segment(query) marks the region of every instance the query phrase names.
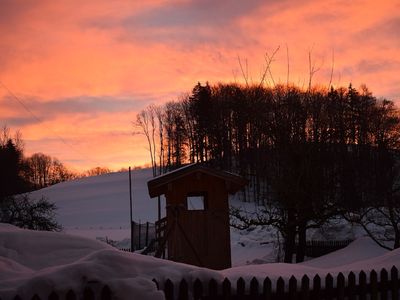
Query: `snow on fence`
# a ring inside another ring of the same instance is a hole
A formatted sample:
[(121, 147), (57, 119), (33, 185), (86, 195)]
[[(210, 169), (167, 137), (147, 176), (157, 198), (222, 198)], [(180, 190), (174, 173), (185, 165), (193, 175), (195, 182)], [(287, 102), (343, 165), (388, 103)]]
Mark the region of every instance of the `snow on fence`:
[(61, 295), (55, 292), (51, 292), (48, 297), (42, 298), (39, 297), (38, 294), (34, 294), (32, 297), (24, 298), (17, 294), (12, 300), (59, 300), (63, 299), (68, 300), (94, 300), (98, 299), (105, 300), (109, 300), (113, 299), (111, 290), (106, 284), (102, 289), (95, 292), (92, 288), (88, 286), (82, 291), (78, 293), (70, 289), (65, 295)]
[(373, 270), (369, 273), (369, 277), (363, 270), (356, 276), (354, 272), (350, 272), (347, 277), (340, 273), (335, 277), (328, 273), (323, 281), (319, 275), (315, 275), (312, 280), (306, 274), (299, 280), (292, 276), (287, 283), (281, 276), (273, 285), (273, 281), (267, 277), (261, 283), (254, 277), (250, 282), (246, 282), (243, 278), (239, 278), (236, 282), (231, 283), (229, 279), (219, 282), (214, 279), (207, 281), (202, 281), (197, 279), (190, 284), (186, 279), (182, 279), (179, 284), (174, 284), (171, 280), (167, 279), (161, 288), (159, 282), (155, 281), (158, 288), (164, 291), (166, 300), (207, 299), (211, 300), (228, 299), (242, 300), (259, 299), (293, 300), (302, 299), (351, 299), (399, 299), (400, 282), (397, 268), (393, 266), (390, 272), (390, 280), (386, 269), (381, 270), (379, 276), (377, 272)]
[[(368, 277), (366, 272), (360, 271), (357, 277), (353, 271), (346, 276), (341, 273), (334, 277), (330, 274), (326, 275), (323, 281), (319, 275), (315, 275), (312, 280), (306, 274), (299, 280), (293, 276), (287, 281), (280, 276), (276, 282), (267, 277), (261, 282), (255, 278), (247, 282), (242, 278), (233, 283), (227, 278), (220, 282), (214, 279), (204, 280), (195, 279), (190, 285), (184, 277), (179, 283), (173, 283), (169, 278), (161, 285), (157, 280), (153, 279), (156, 287), (164, 292), (166, 300), (174, 300), (203, 299), (212, 300), (233, 299), (237, 300), (264, 299), (274, 300), (327, 299), (335, 299), (339, 300), (346, 299), (352, 300), (377, 299), (399, 299), (400, 281), (397, 267), (393, 266), (389, 272), (384, 268), (378, 274), (374, 269), (370, 272)], [(99, 289), (94, 290), (88, 286), (80, 294), (71, 290), (62, 295), (53, 292), (46, 298), (41, 298), (36, 294), (31, 297), (23, 298), (17, 295), (12, 300), (59, 300), (63, 299), (70, 300), (94, 300), (98, 299), (105, 300), (117, 299), (109, 287), (106, 285)]]

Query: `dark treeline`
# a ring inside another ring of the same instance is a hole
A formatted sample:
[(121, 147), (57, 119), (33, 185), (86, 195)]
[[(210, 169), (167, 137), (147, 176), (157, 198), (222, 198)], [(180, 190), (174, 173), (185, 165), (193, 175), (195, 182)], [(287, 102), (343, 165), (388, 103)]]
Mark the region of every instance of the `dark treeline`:
[(1, 167), (0, 172), (0, 198), (41, 188), (75, 178), (75, 174), (67, 169), (59, 160), (43, 153), (36, 153), (28, 157), (24, 155), (23, 141), (19, 132), (12, 136), (8, 127), (2, 127), (0, 134), (0, 163)]
[(95, 176), (111, 172), (108, 168), (98, 167), (91, 169), (80, 174), (68, 170), (58, 159), (42, 153), (36, 153), (26, 157), (24, 154), (24, 149), (21, 135), (17, 130), (16, 134), (12, 135), (7, 127), (3, 127), (0, 131), (0, 222), (8, 223), (25, 228), (41, 230), (60, 230), (61, 226), (56, 221), (55, 217), (56, 205), (45, 198), (35, 199), (31, 199), (29, 194), (23, 194), (31, 191), (76, 178), (87, 176)]
[(13, 195), (43, 188), (62, 182), (89, 176), (96, 176), (112, 172), (108, 167), (95, 167), (79, 173), (68, 169), (58, 158), (42, 153), (35, 153), (27, 157), (24, 152), (23, 142), (19, 130), (13, 136), (7, 126), (0, 129), (0, 197)]
[(329, 218), (343, 212), (349, 212), (371, 205), (397, 205), (397, 191), (396, 187), (400, 121), (397, 109), (391, 101), (374, 97), (365, 86), (356, 91), (351, 85), (347, 88), (339, 88), (303, 90), (293, 86), (278, 86), (271, 88), (260, 86), (242, 86), (235, 84), (202, 85), (197, 83), (190, 94), (175, 102), (170, 102), (161, 107), (151, 106), (137, 115), (137, 123), (148, 139), (155, 174), (178, 167), (182, 164), (200, 162), (241, 174), (249, 180), (248, 188), (244, 193), (245, 201), (255, 201), (266, 208), (263, 213), (251, 218), (236, 211), (231, 212), (241, 226), (268, 224), (275, 226), (283, 236), (285, 244), (285, 261), (291, 261), (296, 239), (298, 240), (297, 261), (303, 261), (307, 229), (320, 226)]

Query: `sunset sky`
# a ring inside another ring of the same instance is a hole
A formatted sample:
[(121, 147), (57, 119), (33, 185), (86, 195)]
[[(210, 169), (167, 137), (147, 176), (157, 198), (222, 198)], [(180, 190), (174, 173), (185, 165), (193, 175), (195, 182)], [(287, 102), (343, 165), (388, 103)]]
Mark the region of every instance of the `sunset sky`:
[[(13, 130), (21, 129), (27, 156), (38, 151), (58, 158), (68, 166), (77, 170), (98, 166), (107, 166), (114, 169), (142, 165), (149, 160), (144, 137), (132, 135), (135, 114), (151, 103), (159, 104), (178, 99), (181, 94), (189, 92), (197, 82), (243, 82), (238, 61), (239, 56), (243, 62), (248, 61), (249, 76), (257, 83), (265, 63), (265, 53), (271, 54), (280, 46), (271, 68), (275, 83), (286, 82), (289, 56), (289, 80), (302, 87), (308, 80), (308, 53), (312, 56), (313, 62), (319, 69), (313, 80), (315, 84), (328, 85), (333, 61), (334, 65), (333, 85), (347, 85), (351, 82), (355, 88), (365, 83), (375, 95), (393, 100), (400, 105), (400, 1), (378, 1), (306, 0), (302, 1), (280, 0), (265, 1), (261, 0), (196, 0), (159, 1), (59, 0), (0, 0), (0, 125), (6, 125)], [(15, 94), (24, 104), (25, 108), (9, 93)]]

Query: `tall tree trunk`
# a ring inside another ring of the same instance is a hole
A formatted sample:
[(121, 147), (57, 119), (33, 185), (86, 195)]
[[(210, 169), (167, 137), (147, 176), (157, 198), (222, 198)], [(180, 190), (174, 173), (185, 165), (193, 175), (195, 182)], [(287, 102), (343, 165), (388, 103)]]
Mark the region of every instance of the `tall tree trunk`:
[(289, 227), (286, 233), (285, 232), (285, 237), (284, 256), (284, 262), (287, 263), (292, 263), (293, 253), (294, 255), (295, 249), (295, 238), (296, 234), (295, 229), (293, 226), (289, 226)]
[(295, 213), (293, 209), (292, 208), (288, 208), (288, 216), (285, 233), (285, 249), (284, 262), (287, 263), (292, 263), (293, 254), (295, 253), (295, 244), (296, 232)]
[(306, 247), (306, 224), (302, 223), (301, 223), (298, 228), (298, 244), (296, 252), (296, 263), (303, 262), (305, 257)]

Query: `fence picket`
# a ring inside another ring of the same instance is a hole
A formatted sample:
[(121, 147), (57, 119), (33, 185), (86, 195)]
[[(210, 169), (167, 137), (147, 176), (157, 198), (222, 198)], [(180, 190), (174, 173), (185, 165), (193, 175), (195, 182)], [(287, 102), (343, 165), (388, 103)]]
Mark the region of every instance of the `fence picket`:
[(231, 283), (226, 277), (222, 283), (222, 291), (223, 299), (230, 299), (231, 295)]
[(90, 287), (86, 287), (84, 290), (83, 297), (84, 300), (95, 300), (95, 296), (93, 291)]
[(263, 299), (269, 300), (272, 299), (272, 285), (271, 281), (267, 276), (264, 280), (263, 285)]
[(155, 284), (158, 290), (160, 289), (158, 281), (154, 278), (152, 280)]
[(313, 281), (313, 287), (311, 295), (312, 295), (311, 299), (316, 300), (318, 300), (322, 298), (321, 291), (321, 279), (319, 275), (318, 274), (314, 276)]
[(356, 286), (356, 277), (354, 273), (355, 272), (350, 272), (348, 276), (348, 285), (347, 289), (344, 289), (347, 291), (348, 299), (351, 300), (356, 300), (356, 293), (357, 295)]
[(169, 279), (168, 279), (165, 281), (164, 290), (166, 300), (174, 300), (174, 286), (171, 280)]
[(189, 297), (188, 292), (188, 284), (186, 280), (184, 279), (182, 279), (179, 286), (178, 299), (179, 300), (188, 300)]
[(289, 298), (290, 300), (294, 300), (297, 299), (297, 279), (292, 275), (289, 280)]
[(366, 300), (367, 292), (367, 284), (366, 273), (363, 271), (362, 270), (359, 274), (359, 290), (358, 292), (359, 296), (359, 300)]
[(277, 299), (284, 299), (285, 293), (285, 283), (282, 277), (279, 277), (277, 281), (276, 291), (276, 295)]
[(333, 278), (331, 274), (329, 273), (328, 273), (325, 279), (325, 299), (333, 299), (334, 295), (333, 286)]
[(371, 294), (371, 300), (377, 300), (378, 298), (378, 291), (377, 278), (377, 274), (375, 270), (372, 270), (370, 274), (370, 278)]
[(48, 299), (49, 300), (59, 300), (59, 298), (58, 294), (53, 291), (52, 291), (49, 296)]
[(218, 285), (216, 280), (214, 279), (212, 279), (209, 281), (208, 290), (209, 295), (212, 299), (212, 297), (216, 298), (218, 295)]
[(384, 269), (382, 269), (380, 273), (380, 284), (379, 282), (380, 298), (382, 300), (387, 300), (388, 298), (389, 283), (388, 280), (388, 272)]
[(336, 291), (337, 299), (338, 300), (344, 300), (345, 298), (345, 278), (343, 274), (343, 273), (340, 272), (337, 277)]
[(237, 296), (244, 296), (245, 294), (245, 282), (243, 278), (241, 276), (237, 281)]
[(309, 287), (310, 281), (307, 275), (305, 275), (302, 277), (301, 284), (301, 295), (300, 299), (305, 300), (311, 299), (310, 298), (310, 285)]
[(203, 286), (202, 282), (198, 279), (197, 278), (194, 282), (193, 287), (193, 295), (195, 300), (201, 299), (203, 295)]
[(391, 269), (391, 281), (390, 288), (392, 296), (392, 299), (399, 299), (399, 287), (398, 270), (394, 265)]
[(73, 290), (69, 290), (66, 295), (66, 300), (76, 300), (77, 298), (77, 297), (74, 291)]
[(22, 300), (20, 296), (18, 295), (16, 295), (13, 300)]
[(109, 285), (105, 285), (102, 290), (101, 293), (101, 300), (111, 300), (112, 298), (112, 294), (110, 288), (107, 286)]
[(30, 299), (35, 300), (41, 300), (39, 296), (36, 294)]
[(251, 299), (256, 299), (258, 297), (259, 293), (259, 285), (258, 281), (254, 276), (250, 282), (250, 295)]

